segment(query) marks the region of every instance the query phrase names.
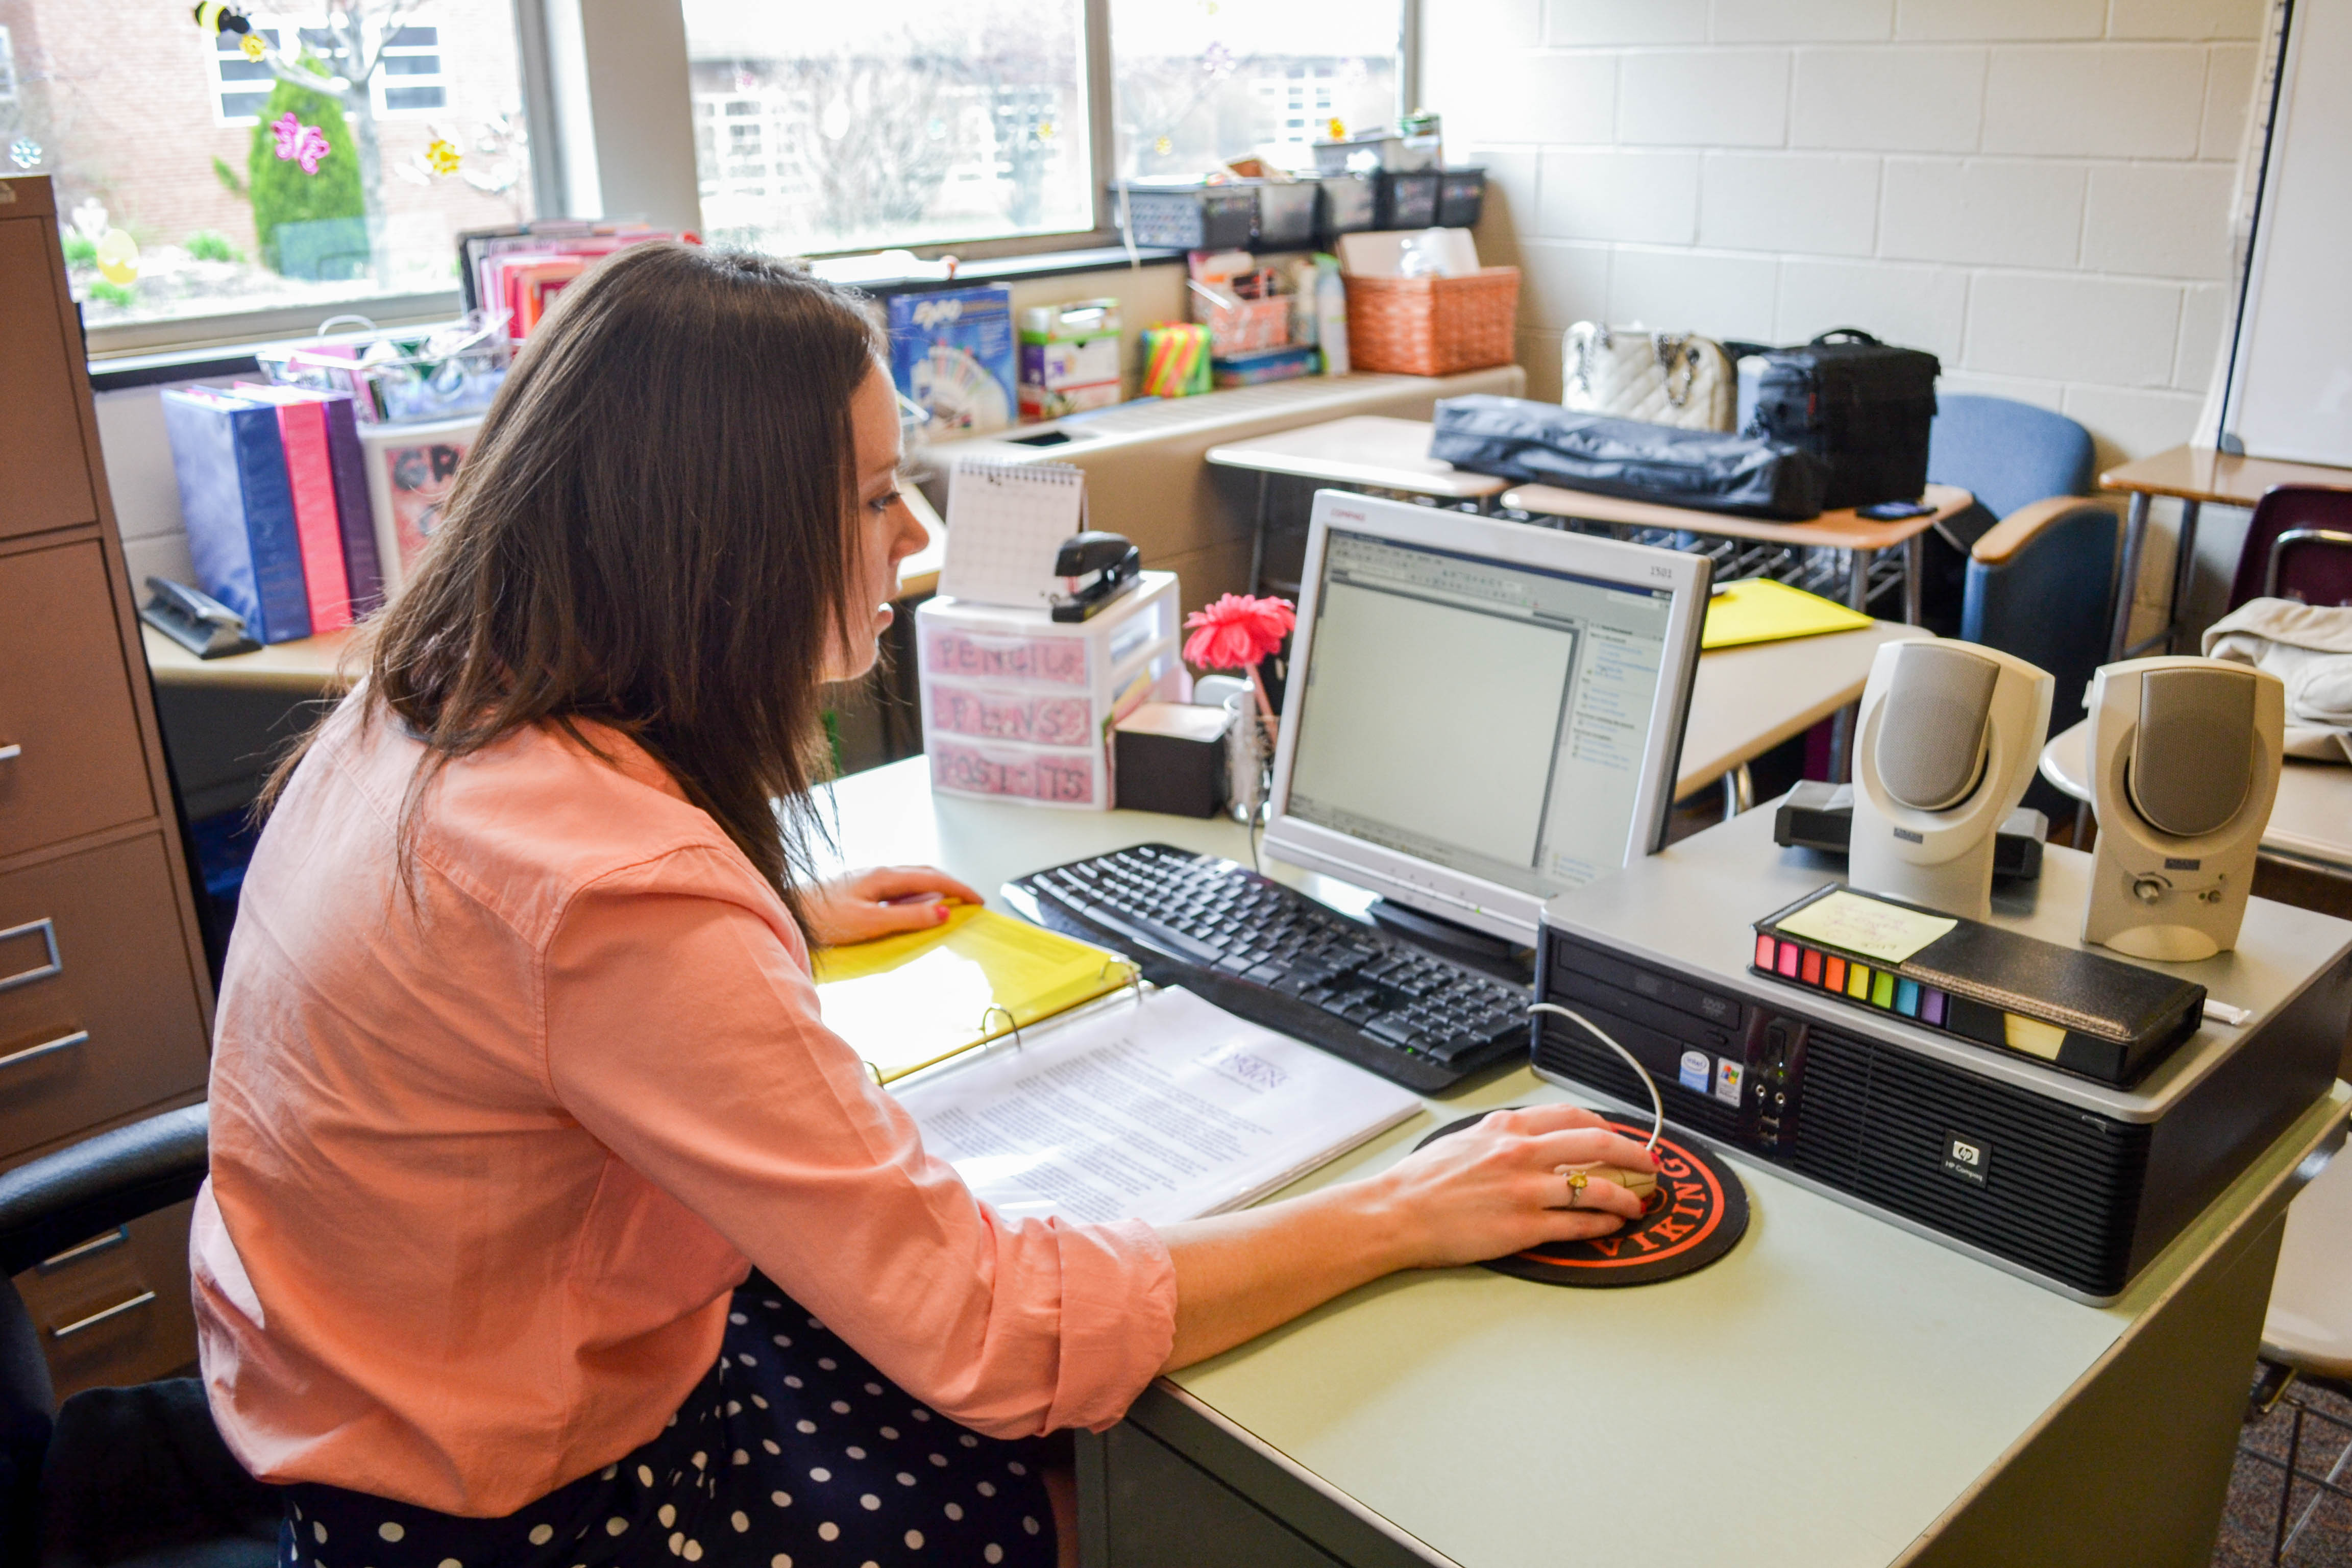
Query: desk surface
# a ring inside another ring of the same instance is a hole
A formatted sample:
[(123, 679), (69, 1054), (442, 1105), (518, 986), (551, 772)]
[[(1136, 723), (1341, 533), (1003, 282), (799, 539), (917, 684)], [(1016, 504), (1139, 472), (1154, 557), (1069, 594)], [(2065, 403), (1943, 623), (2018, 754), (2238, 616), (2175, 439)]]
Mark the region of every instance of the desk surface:
[[(1559, 1561), (1715, 1563), (1832, 1568), (1897, 1562), (2053, 1411), (2200, 1262), (2238, 1241), (2250, 1214), (2282, 1204), (2295, 1163), (2334, 1133), (2351, 1091), (2338, 1086), (2107, 1310), (2084, 1307), (1736, 1161), (1754, 1203), (1750, 1233), (1723, 1263), (1670, 1286), (1590, 1292), (1543, 1288), (1473, 1268), (1391, 1276), (1170, 1381), (1211, 1420), (1430, 1550), (1468, 1568), (1507, 1568)], [(919, 759), (855, 776), (836, 786), (841, 843), (847, 861), (930, 860), (987, 889), (1037, 867), (1151, 838), (1247, 859), (1243, 831), (1230, 821), (1053, 811), (929, 795)], [(1423, 1113), (1300, 1184), (1308, 1187), (1382, 1167), (1440, 1122), (1477, 1108), (1567, 1097), (1520, 1068), (1427, 1105)], [(1562, 1457), (1575, 1439), (1594, 1440), (1623, 1462), (1607, 1494), (1579, 1492)], [(1332, 885), (1270, 863), (1270, 874), (1318, 892)]]
[[(141, 628), (150, 669), (158, 685), (218, 687), (306, 693), (347, 686), (360, 671), (345, 668), (345, 656), (353, 635), (349, 629), (268, 646), (252, 653), (204, 661), (143, 622)], [(945, 549), (945, 530), (929, 502), (910, 484), (905, 493), (909, 506), (925, 526), (929, 538), (924, 547), (900, 563), (898, 596), (902, 599), (921, 597), (935, 592)]]
[(2102, 472), (2099, 482), (2103, 488), (2250, 508), (2270, 489), (2289, 484), (2352, 489), (2352, 468), (2222, 455), (2214, 449), (2182, 446)]
[(1918, 517), (1884, 523), (1861, 518), (1850, 508), (1826, 511), (1805, 522), (1783, 522), (1602, 495), (1545, 485), (1528, 485), (1509, 489), (1500, 498), (1503, 507), (1546, 515), (1628, 525), (1670, 529), (1799, 546), (1820, 546), (1875, 552), (1898, 547), (1939, 521), (1958, 514), (1974, 502), (1971, 493), (1955, 487), (1929, 484), (1920, 499), (1934, 510)]
[(1880, 645), (1930, 637), (1924, 628), (1881, 621), (1852, 631), (1711, 650), (1701, 654), (1676, 780), (1676, 799), (1687, 797), (1731, 770), (1807, 729), (1859, 698)]
[[(2264, 850), (2331, 868), (2352, 869), (2352, 766), (2288, 758), (2283, 764), (2278, 793), (2261, 842)], [(2078, 800), (2091, 800), (2086, 755), (2088, 724), (2086, 720), (2053, 737), (2043, 749), (2039, 770), (2053, 785)]]
[(1335, 420), (1211, 448), (1204, 456), (1209, 463), (1260, 472), (1448, 499), (1475, 500), (1497, 494), (1510, 487), (1506, 479), (1461, 470), (1428, 456), (1433, 426), (1428, 422), (1377, 416), (1361, 416)]

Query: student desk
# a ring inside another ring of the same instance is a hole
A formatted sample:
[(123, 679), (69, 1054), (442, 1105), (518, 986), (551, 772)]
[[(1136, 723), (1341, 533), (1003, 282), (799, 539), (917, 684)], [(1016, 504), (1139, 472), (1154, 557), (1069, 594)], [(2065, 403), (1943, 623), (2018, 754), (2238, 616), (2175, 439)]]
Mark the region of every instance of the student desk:
[(2101, 487), (2130, 492), (2120, 581), (2126, 584), (2137, 584), (2152, 498), (2168, 496), (2182, 501), (2174, 579), (2165, 623), (2156, 635), (2134, 647), (2126, 647), (2133, 597), (2128, 590), (2119, 595), (2110, 640), (2110, 660), (2117, 660), (2150, 650), (2170, 652), (2177, 639), (2193, 568), (2196, 534), (2201, 506), (2207, 502), (2252, 509), (2270, 489), (2289, 484), (2352, 489), (2352, 469), (2227, 455), (2211, 448), (2183, 446), (2122, 465), (2099, 475)]
[[(2272, 814), (2260, 842), (2263, 855), (2340, 876), (2352, 875), (2352, 766), (2288, 758), (2284, 760)], [(2092, 798), (2086, 755), (2088, 723), (2086, 720), (2053, 737), (2044, 747), (2040, 764), (2041, 774), (2063, 793), (2087, 804)]]
[(1905, 622), (1919, 624), (1925, 532), (1932, 526), (1964, 510), (1974, 501), (1971, 493), (1955, 487), (1929, 483), (1920, 500), (1933, 510), (1920, 516), (1886, 523), (1860, 518), (1852, 508), (1830, 510), (1803, 522), (1781, 522), (1542, 485), (1521, 486), (1507, 491), (1500, 500), (1503, 507), (1549, 517), (1603, 523), (1614, 530), (1659, 530), (1685, 532), (1785, 548), (1829, 548), (1851, 552), (1845, 583), (1847, 603), (1857, 610), (1866, 607), (1869, 567), (1875, 555), (1896, 549), (1903, 551), (1902, 576)]
[[(1094, 1568), (1306, 1568), (1624, 1563), (1809, 1568), (2011, 1563), (2204, 1566), (2209, 1559), (2288, 1202), (2306, 1158), (2339, 1142), (2350, 1091), (2340, 1086), (2284, 1134), (2110, 1309), (2087, 1308), (1735, 1161), (1749, 1187), (1754, 1218), (1737, 1251), (1706, 1272), (1656, 1287), (1587, 1291), (1548, 1289), (1469, 1268), (1391, 1277), (1152, 1387), (1117, 1428), (1079, 1441), (1082, 1532)], [(845, 778), (835, 789), (845, 862), (931, 861), (990, 892), (1017, 874), (1150, 838), (1248, 860), (1244, 831), (1230, 821), (1042, 809), (930, 795), (921, 759)], [(1565, 1097), (1521, 1067), (1429, 1102), (1424, 1114), (1311, 1176), (1302, 1187), (1381, 1168), (1444, 1121), (1482, 1108)], [(1352, 907), (1341, 885), (1274, 865), (1273, 875)]]
[(1483, 511), (1493, 498), (1510, 487), (1507, 479), (1457, 469), (1428, 456), (1433, 426), (1428, 422), (1380, 416), (1358, 416), (1284, 431), (1208, 449), (1204, 460), (1213, 465), (1255, 472), (1258, 478), (1249, 592), (1259, 592), (1273, 477), (1283, 476), (1364, 489), (1423, 497), (1441, 503), (1472, 501)]

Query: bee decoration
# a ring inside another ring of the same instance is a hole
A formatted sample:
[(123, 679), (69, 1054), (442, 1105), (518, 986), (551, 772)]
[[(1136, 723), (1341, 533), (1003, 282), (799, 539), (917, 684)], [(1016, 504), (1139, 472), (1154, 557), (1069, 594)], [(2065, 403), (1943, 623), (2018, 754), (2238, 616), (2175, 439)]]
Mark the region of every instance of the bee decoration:
[(251, 24), (245, 15), (222, 0), (200, 0), (193, 6), (193, 16), (198, 26), (209, 34), (244, 34), (249, 44), (252, 39)]

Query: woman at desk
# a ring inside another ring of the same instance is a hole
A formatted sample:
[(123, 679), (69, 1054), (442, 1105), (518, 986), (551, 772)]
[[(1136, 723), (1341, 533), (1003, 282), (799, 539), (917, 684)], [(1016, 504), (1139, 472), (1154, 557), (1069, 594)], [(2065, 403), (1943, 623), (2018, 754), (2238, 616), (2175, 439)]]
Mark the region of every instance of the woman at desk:
[(772, 261), (649, 243), (623, 252), (575, 287), (529, 342), (488, 419), (423, 570), (373, 629), (367, 675), (282, 773), (226, 964), (211, 1085), (212, 1166), (191, 1239), (206, 1386), (228, 1445), (262, 1479), (289, 1484), (284, 1562), (310, 1565), (1045, 1563), (1071, 1554), (1068, 1491), (1043, 1435), (1114, 1422), (1154, 1374), (1215, 1353), (1391, 1269), (1456, 1264), (1615, 1227), (1636, 1202), (1603, 1181), (1573, 1192), (1559, 1166), (1599, 1159), (1646, 1170), (1644, 1152), (1562, 1106), (1502, 1115), (1365, 1182), (1191, 1225), (1008, 1223), (977, 1202), (821, 1020), (806, 952), (939, 919), (908, 895), (980, 896), (934, 871), (893, 869), (821, 883), (810, 872), (821, 687), (870, 668), (899, 562), (922, 538), (898, 497), (898, 420), (873, 331), (854, 299)]

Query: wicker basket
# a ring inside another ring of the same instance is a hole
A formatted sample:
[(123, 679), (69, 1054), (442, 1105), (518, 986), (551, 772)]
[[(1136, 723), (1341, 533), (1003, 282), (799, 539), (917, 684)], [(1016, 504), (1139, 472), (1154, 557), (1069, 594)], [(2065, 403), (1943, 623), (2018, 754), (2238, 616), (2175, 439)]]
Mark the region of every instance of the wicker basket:
[(1459, 277), (1392, 278), (1349, 275), (1346, 279), (1349, 363), (1353, 370), (1435, 376), (1515, 362), (1515, 319), (1520, 276), (1516, 267), (1491, 267)]

